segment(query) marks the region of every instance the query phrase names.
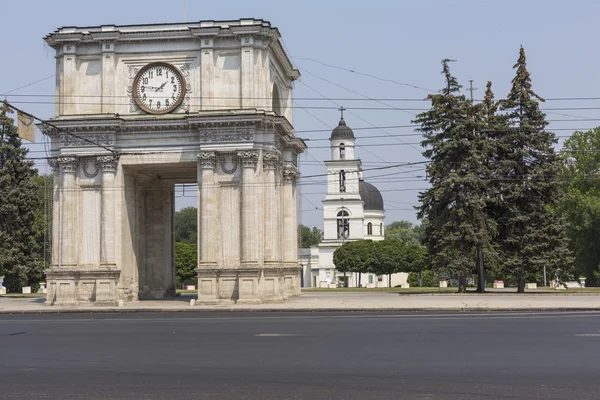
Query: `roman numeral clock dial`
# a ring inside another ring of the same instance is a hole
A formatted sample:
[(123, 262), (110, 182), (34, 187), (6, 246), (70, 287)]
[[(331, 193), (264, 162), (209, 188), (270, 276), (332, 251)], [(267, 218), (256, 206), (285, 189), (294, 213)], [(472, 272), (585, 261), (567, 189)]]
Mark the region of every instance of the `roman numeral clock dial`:
[(153, 114), (165, 114), (174, 111), (182, 102), (184, 98), (186, 85), (183, 76), (177, 68), (167, 63), (159, 62), (146, 65), (138, 72), (133, 83), (133, 93), (135, 102), (143, 111)]

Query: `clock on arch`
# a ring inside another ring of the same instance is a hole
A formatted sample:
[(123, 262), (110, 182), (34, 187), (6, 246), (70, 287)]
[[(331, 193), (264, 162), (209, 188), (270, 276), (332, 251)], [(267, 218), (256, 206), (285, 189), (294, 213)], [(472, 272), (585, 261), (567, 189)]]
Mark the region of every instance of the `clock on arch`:
[(143, 111), (153, 114), (166, 114), (171, 112), (181, 105), (184, 99), (186, 85), (185, 80), (181, 72), (173, 65), (163, 62), (155, 62), (145, 65), (135, 76), (132, 89), (135, 102)]

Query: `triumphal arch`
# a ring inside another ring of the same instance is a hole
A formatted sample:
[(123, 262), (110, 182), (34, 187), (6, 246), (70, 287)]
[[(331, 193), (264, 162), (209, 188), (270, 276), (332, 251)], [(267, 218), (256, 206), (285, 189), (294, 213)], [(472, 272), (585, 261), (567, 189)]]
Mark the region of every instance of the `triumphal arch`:
[(54, 173), (52, 266), (46, 271), (48, 284), (47, 304), (114, 304), (175, 295), (173, 214), (175, 184), (198, 183), (198, 301), (203, 303), (280, 301), (300, 292), (300, 272), (297, 261), (297, 157), (307, 146), (293, 134), (292, 119), (292, 82), (300, 77), (283, 48), (278, 29), (263, 20), (244, 19), (235, 21), (203, 21), (195, 23), (118, 26), (62, 27), (44, 38), (56, 52), (56, 117), (39, 126), (51, 139), (51, 165)]

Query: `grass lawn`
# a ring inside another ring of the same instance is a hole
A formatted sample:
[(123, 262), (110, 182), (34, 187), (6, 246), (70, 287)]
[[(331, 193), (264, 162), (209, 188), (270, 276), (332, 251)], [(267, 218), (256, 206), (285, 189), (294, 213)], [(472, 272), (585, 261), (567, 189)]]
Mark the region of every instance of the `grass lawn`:
[(47, 294), (41, 293), (24, 294), (20, 293), (9, 293), (4, 295), (0, 295), (0, 297), (13, 298), (45, 298)]
[[(303, 288), (301, 292), (310, 293), (326, 292), (339, 293), (359, 292), (370, 293), (388, 293), (411, 294), (420, 294), (457, 293), (457, 287), (442, 288), (436, 287), (413, 287), (406, 289), (393, 287), (391, 288)], [(564, 295), (581, 294), (600, 295), (600, 287), (580, 288), (575, 288), (563, 290), (555, 290), (548, 287), (538, 287), (538, 289), (532, 290), (526, 290), (526, 294), (555, 295)], [(510, 287), (503, 290), (494, 290), (490, 288), (486, 288), (486, 293), (493, 294), (508, 294), (506, 295), (516, 294), (516, 287)], [(475, 287), (467, 287), (467, 294), (475, 294)]]
[(302, 292), (312, 293), (313, 292), (336, 292), (340, 293), (355, 292), (363, 292), (368, 293), (368, 292), (391, 293), (408, 293), (414, 294), (423, 293), (453, 293), (457, 291), (457, 288), (421, 287), (413, 287), (405, 289), (397, 287), (385, 288), (303, 288)]

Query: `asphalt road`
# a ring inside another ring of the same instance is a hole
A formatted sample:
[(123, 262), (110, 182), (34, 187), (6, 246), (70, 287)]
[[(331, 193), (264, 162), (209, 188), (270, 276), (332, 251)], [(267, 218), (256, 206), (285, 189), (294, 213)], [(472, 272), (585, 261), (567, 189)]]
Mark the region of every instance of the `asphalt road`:
[(404, 399), (600, 399), (600, 313), (458, 314), (409, 313), (405, 314), (342, 313), (328, 314), (191, 313), (158, 314), (0, 315), (0, 399)]

